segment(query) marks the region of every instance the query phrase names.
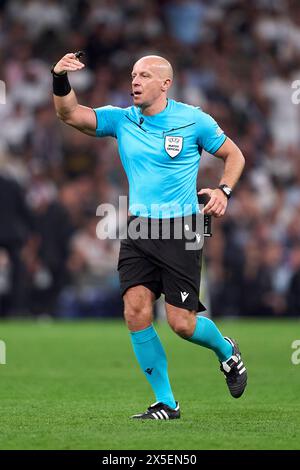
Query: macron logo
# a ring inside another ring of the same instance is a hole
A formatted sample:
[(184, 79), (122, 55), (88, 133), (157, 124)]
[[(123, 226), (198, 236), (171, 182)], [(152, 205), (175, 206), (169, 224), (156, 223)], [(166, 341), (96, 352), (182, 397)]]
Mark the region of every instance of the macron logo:
[(181, 292), (181, 294), (182, 302), (186, 302), (185, 301), (189, 295), (189, 293), (185, 292)]

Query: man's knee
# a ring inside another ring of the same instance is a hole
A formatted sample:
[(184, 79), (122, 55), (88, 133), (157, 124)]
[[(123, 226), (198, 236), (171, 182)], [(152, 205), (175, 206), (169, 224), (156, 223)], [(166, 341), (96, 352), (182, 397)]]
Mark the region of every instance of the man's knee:
[(127, 325), (130, 331), (137, 331), (141, 329), (147, 328), (152, 323), (153, 319), (153, 304), (155, 297), (153, 293), (148, 289), (142, 286), (137, 286), (131, 288), (127, 290), (123, 297), (124, 301), (124, 314)]
[(189, 338), (194, 334), (196, 320), (195, 316), (195, 312), (186, 310), (172, 306), (168, 306), (167, 311), (168, 322), (170, 326), (176, 334), (183, 338)]
[(181, 337), (186, 338), (190, 337), (190, 327), (189, 323), (186, 319), (182, 318), (179, 318), (175, 320), (173, 318), (172, 322), (169, 322), (169, 323), (174, 332)]

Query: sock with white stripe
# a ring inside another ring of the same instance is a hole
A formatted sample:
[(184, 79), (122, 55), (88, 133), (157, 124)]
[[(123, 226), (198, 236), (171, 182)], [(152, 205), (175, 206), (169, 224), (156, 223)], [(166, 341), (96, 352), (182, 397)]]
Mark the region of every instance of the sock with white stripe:
[(213, 321), (205, 317), (201, 316), (196, 316), (196, 326), (193, 335), (189, 338), (186, 339), (193, 343), (203, 346), (212, 350), (215, 352), (221, 362), (226, 361), (232, 356), (233, 352), (233, 348), (231, 344), (224, 338), (217, 327)]
[(168, 375), (167, 362), (166, 354), (154, 327), (152, 325), (145, 329), (130, 333), (133, 349), (140, 365), (155, 394), (156, 400), (165, 404), (174, 410), (176, 407), (176, 403), (171, 388)]

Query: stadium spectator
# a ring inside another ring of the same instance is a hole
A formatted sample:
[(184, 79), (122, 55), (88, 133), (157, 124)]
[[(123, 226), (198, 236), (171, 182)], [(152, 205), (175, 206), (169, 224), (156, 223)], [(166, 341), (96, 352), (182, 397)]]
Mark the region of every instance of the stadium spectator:
[(24, 245), (33, 231), (33, 218), (24, 198), (24, 194), (19, 184), (15, 181), (0, 174), (0, 212), (1, 216), (0, 231), (0, 244), (2, 280), (4, 280), (4, 285), (2, 281), (2, 293), (0, 289), (0, 315), (21, 315), (26, 313), (26, 293), (24, 287), (24, 281), (26, 273), (21, 256), (21, 250)]
[(59, 297), (58, 308), (58, 316), (66, 318), (72, 318), (90, 316), (100, 317), (119, 316), (122, 309), (122, 300), (119, 291), (118, 279), (116, 271), (119, 248), (119, 243), (115, 241), (98, 239), (96, 233), (96, 229), (99, 219), (93, 212), (85, 214), (85, 220), (82, 229), (73, 236), (70, 246), (70, 254), (67, 262), (67, 266), (70, 276), (71, 283), (64, 288)]

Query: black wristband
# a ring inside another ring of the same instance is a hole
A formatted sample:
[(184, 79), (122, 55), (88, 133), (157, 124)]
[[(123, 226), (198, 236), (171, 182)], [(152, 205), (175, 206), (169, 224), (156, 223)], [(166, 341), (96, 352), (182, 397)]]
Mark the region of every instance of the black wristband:
[(69, 82), (67, 73), (61, 74), (57, 74), (52, 70), (51, 70), (53, 77), (53, 94), (57, 96), (65, 96), (69, 94), (71, 90), (71, 86)]

